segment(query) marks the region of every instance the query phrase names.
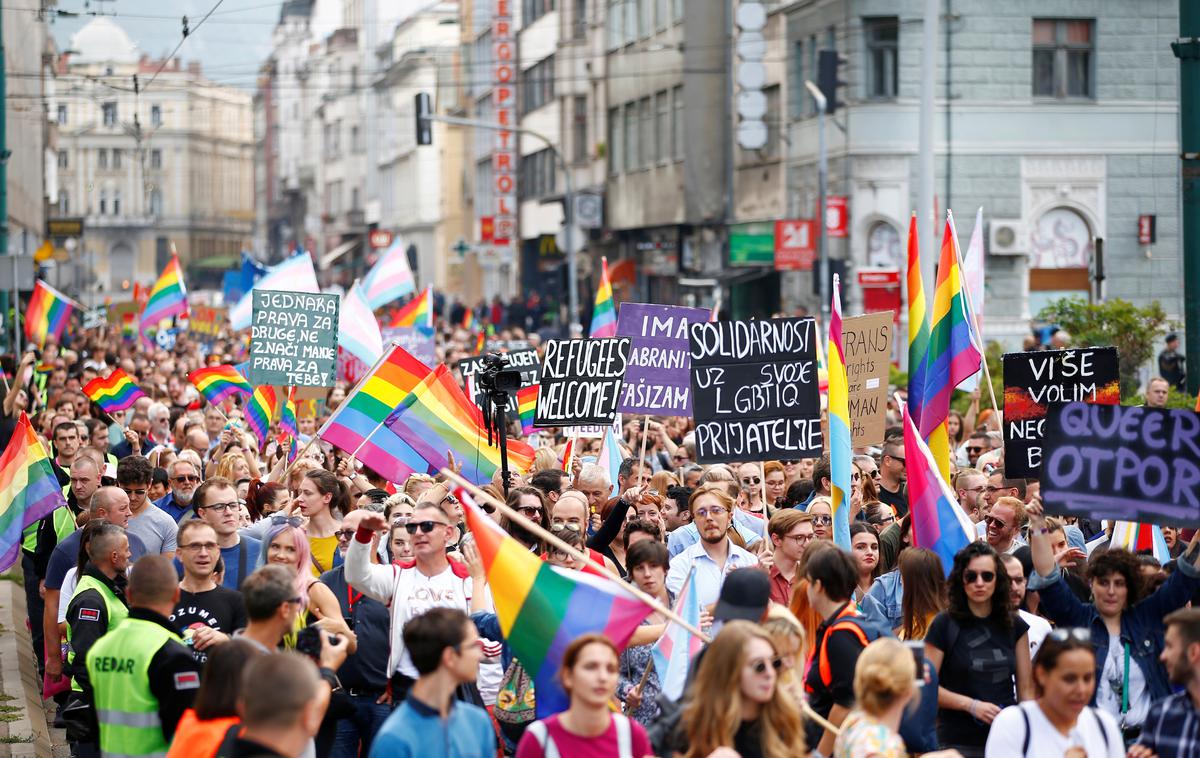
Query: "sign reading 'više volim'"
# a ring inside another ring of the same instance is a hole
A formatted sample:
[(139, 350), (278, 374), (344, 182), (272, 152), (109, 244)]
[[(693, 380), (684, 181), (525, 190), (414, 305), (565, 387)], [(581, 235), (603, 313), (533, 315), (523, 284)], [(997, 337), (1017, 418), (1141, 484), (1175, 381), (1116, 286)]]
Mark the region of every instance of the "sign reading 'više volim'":
[(336, 376), (337, 340), (339, 317), (339, 299), (337, 295), (295, 292), (254, 290), (252, 303), (253, 309), (248, 379), (252, 384), (280, 386), (333, 386)]

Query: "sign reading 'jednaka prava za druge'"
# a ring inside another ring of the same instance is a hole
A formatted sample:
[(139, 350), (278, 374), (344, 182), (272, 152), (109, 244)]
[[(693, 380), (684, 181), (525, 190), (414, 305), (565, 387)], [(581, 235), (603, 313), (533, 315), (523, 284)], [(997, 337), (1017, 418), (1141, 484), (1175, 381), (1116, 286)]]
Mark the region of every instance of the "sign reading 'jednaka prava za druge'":
[(253, 290), (249, 378), (253, 384), (280, 386), (333, 386), (336, 377), (337, 341), (339, 318), (339, 296), (332, 294)]

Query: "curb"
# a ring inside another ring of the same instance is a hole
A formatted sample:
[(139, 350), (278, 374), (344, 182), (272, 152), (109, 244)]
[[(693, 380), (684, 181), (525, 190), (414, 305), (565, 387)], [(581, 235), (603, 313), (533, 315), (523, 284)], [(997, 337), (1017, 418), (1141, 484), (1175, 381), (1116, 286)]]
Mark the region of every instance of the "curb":
[(13, 758), (52, 758), (51, 742), (41, 695), (41, 684), (31, 652), (31, 638), (26, 625), (27, 619), (23, 586), (16, 581), (0, 581), (0, 622), (4, 633), (0, 633), (0, 690), (12, 699), (10, 703), (19, 710), (13, 713), (18, 718), (6, 724), (10, 737), (33, 737), (33, 741), (6, 745)]

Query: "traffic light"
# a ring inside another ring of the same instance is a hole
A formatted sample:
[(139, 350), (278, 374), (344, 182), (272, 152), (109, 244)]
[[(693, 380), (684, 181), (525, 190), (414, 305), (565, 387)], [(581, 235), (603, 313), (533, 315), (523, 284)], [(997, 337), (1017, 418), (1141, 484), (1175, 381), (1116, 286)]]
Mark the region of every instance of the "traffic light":
[(432, 123), (429, 117), (431, 113), (430, 97), (428, 93), (420, 92), (415, 95), (416, 135), (416, 145), (425, 146), (432, 144)]
[(840, 65), (846, 60), (835, 50), (820, 50), (818, 60), (817, 85), (827, 100), (826, 114), (833, 114), (840, 105), (838, 98), (838, 87), (845, 83), (839, 80)]

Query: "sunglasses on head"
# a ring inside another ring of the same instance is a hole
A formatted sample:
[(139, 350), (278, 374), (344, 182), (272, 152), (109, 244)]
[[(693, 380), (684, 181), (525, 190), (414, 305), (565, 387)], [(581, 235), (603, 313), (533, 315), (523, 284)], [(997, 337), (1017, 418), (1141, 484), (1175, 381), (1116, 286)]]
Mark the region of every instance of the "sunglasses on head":
[(429, 534), (439, 527), (449, 526), (444, 522), (427, 520), (419, 522), (409, 522), (404, 525), (407, 533), (414, 536), (419, 528), (422, 533)]
[(975, 584), (978, 580), (982, 579), (984, 583), (991, 583), (995, 581), (996, 575), (994, 571), (987, 571), (977, 572), (973, 570), (966, 570), (964, 573), (964, 580), (966, 584)]
[(274, 526), (278, 526), (286, 524), (295, 528), (299, 528), (303, 526), (304, 522), (301, 518), (293, 516), (291, 517), (280, 515), (275, 515), (271, 517), (271, 524)]
[(764, 660), (756, 661), (752, 666), (753, 673), (761, 675), (766, 672), (769, 666), (771, 668), (778, 672), (782, 667), (783, 663), (781, 658), (776, 658), (770, 661)]
[(1085, 628), (1059, 628), (1052, 631), (1047, 635), (1049, 639), (1059, 642), (1065, 642), (1069, 640), (1074, 640), (1083, 643), (1091, 643), (1091, 633), (1089, 629)]

